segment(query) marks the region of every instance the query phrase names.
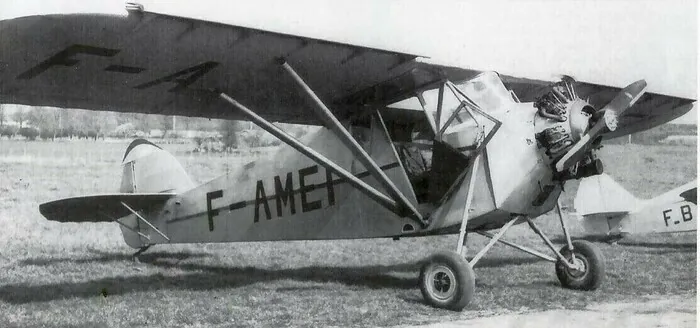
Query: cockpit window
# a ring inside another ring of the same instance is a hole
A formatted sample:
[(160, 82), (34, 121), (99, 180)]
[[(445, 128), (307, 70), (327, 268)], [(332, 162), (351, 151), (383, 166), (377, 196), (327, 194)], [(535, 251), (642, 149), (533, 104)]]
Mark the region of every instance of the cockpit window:
[(495, 72), (484, 72), (465, 82), (457, 85), (457, 87), (473, 101), (485, 111), (491, 111), (500, 109), (514, 102), (510, 93), (505, 87), (501, 80)]

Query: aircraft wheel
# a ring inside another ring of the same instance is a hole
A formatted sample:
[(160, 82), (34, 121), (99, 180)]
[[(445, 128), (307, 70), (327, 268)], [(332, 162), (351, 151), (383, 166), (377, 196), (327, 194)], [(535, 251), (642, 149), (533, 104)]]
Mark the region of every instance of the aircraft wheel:
[(465, 258), (456, 253), (444, 251), (431, 256), (421, 270), (420, 277), (420, 287), (423, 297), (429, 304), (438, 308), (442, 308), (457, 311), (461, 311), (473, 298), (475, 287), (475, 280), (473, 270)]
[[(603, 257), (598, 247), (589, 242), (581, 240), (577, 240), (572, 242), (574, 249), (576, 269), (570, 269), (560, 260), (556, 263), (555, 268), (557, 276), (562, 285), (567, 288), (581, 290), (596, 290), (601, 284), (605, 275), (605, 267)], [(570, 260), (571, 254), (566, 245), (560, 251), (563, 256)]]

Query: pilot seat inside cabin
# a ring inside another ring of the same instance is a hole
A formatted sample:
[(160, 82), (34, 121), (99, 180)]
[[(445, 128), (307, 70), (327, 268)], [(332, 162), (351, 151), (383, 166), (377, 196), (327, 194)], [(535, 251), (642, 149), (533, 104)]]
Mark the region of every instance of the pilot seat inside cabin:
[(427, 117), (409, 122), (393, 122), (389, 128), (391, 137), (402, 164), (411, 183), (419, 203), (438, 203), (473, 160), (477, 150), (485, 141), (485, 137), (495, 124), (492, 120), (472, 110), (474, 104), (487, 113), (505, 109), (508, 105), (518, 102), (516, 98), (503, 84), (496, 72), (484, 72), (465, 82), (443, 87), (442, 107), (439, 116), (434, 108), (437, 108), (439, 90), (424, 91), (422, 100), (433, 117), (436, 126), (434, 131)]

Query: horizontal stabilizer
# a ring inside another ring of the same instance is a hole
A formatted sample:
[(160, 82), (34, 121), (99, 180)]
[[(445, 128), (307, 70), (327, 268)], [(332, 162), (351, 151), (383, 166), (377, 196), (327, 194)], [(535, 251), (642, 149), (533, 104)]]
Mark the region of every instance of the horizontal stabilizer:
[(583, 216), (594, 214), (607, 214), (611, 216), (621, 215), (635, 210), (641, 202), (616, 182), (609, 176), (609, 175), (603, 174), (588, 177), (581, 180), (574, 202), (575, 209), (578, 215)]
[(126, 204), (131, 208), (136, 211), (150, 208), (164, 204), (167, 200), (176, 195), (171, 193), (145, 193), (141, 194), (125, 193), (116, 194), (94, 195), (62, 199), (42, 204), (39, 207), (40, 213), (49, 220), (64, 222), (112, 222), (131, 213), (122, 203)]

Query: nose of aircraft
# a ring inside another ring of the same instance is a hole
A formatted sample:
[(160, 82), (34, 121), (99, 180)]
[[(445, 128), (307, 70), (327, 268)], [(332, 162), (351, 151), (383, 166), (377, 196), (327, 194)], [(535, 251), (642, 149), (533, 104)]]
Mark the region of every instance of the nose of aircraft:
[(593, 117), (601, 117), (593, 125), (586, 134), (583, 135), (557, 162), (555, 166), (557, 172), (562, 172), (572, 167), (581, 161), (591, 149), (593, 144), (606, 132), (613, 131), (617, 128), (617, 118), (621, 116), (625, 111), (635, 104), (638, 99), (644, 94), (647, 84), (645, 80), (639, 80), (629, 85), (619, 92), (615, 98), (605, 106), (594, 114)]

